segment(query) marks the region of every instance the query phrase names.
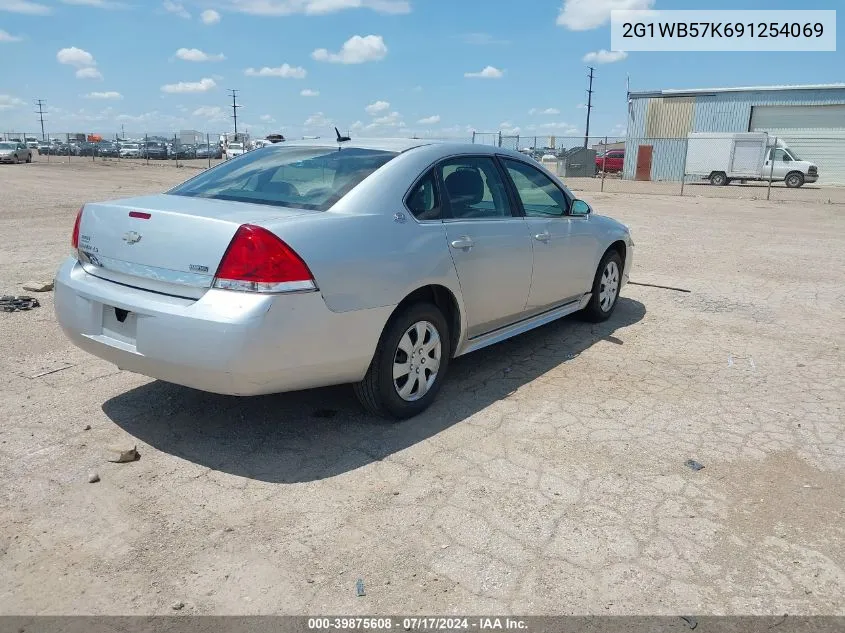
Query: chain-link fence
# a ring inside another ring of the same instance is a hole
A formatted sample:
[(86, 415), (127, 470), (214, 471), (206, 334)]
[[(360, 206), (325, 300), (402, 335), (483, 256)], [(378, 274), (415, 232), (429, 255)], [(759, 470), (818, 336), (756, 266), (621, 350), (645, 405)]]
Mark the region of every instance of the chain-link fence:
[(781, 136), (765, 133), (695, 133), (680, 138), (588, 137), (532, 136), (475, 132), (473, 142), (514, 149), (530, 156), (558, 175), (573, 191), (714, 197), (834, 203), (845, 203), (845, 137), (828, 137), (785, 135)]
[[(645, 138), (602, 136), (567, 136), (511, 134), (497, 132), (472, 132), (470, 137), (439, 139), (489, 145), (516, 150), (532, 158), (560, 177), (573, 191), (715, 197), (839, 203), (845, 203), (845, 135), (825, 137), (784, 135), (762, 133), (696, 133), (676, 138)], [(186, 167), (202, 169), (212, 166), (229, 157), (261, 147), (271, 141), (216, 131), (184, 131), (174, 134), (123, 131), (107, 136), (89, 132), (49, 134), (14, 132), (0, 133), (3, 140), (21, 143), (29, 146), (34, 161), (65, 163), (82, 161)]]
[(89, 132), (38, 133), (26, 132), (0, 132), (1, 141), (20, 143), (27, 146), (35, 162), (69, 163), (82, 161), (153, 165), (181, 167), (207, 168), (223, 160), (260, 147), (271, 141), (261, 138), (252, 138), (246, 134), (241, 134), (201, 131), (184, 131), (172, 134), (124, 131), (118, 134), (105, 135)]

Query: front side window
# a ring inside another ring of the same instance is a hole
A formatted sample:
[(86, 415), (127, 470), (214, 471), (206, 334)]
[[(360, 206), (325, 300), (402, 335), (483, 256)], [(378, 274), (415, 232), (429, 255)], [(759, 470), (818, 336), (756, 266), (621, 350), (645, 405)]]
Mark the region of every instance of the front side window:
[(229, 161), (202, 174), (169, 191), (169, 194), (280, 206), (323, 211), (328, 209), (367, 177), (397, 155), (393, 152), (353, 148), (295, 147), (273, 147), (268, 151), (246, 153), (234, 161)]
[(440, 203), (435, 182), (435, 175), (433, 171), (429, 171), (414, 187), (405, 200), (408, 208), (419, 221), (436, 220), (441, 218), (441, 214)]
[(507, 159), (501, 159), (512, 180), (523, 207), (526, 217), (559, 217), (565, 215), (568, 209), (568, 202), (562, 191), (543, 173), (531, 166), (521, 162)]
[(777, 149), (773, 151), (774, 155), (774, 161), (779, 162), (791, 162), (792, 158), (785, 150), (781, 149)]
[(468, 156), (446, 160), (438, 166), (445, 189), (445, 196), (448, 200), (452, 219), (463, 219), (507, 218), (512, 217), (504, 183), (493, 159), (488, 157)]

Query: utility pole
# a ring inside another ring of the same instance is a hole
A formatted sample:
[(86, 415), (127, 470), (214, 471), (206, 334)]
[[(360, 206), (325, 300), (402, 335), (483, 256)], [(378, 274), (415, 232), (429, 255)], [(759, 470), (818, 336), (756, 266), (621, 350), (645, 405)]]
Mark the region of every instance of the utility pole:
[(36, 113), (39, 114), (39, 118), (41, 126), (42, 136), (42, 141), (46, 141), (44, 126), (43, 109), (44, 105), (45, 105), (41, 99), (39, 99), (35, 102), (39, 109)]
[(126, 139), (124, 125), (125, 124), (121, 124), (121, 139), (124, 140)]
[(238, 90), (234, 89), (229, 89), (230, 94), (231, 92), (233, 114), (232, 116), (234, 120), (234, 127), (235, 141), (237, 142), (238, 137), (237, 120), (237, 109), (243, 106), (237, 105), (237, 94)]
[(589, 67), (589, 87), (587, 92), (588, 94), (587, 113), (586, 126), (585, 131), (584, 148), (588, 148), (588, 142), (590, 122), (590, 118), (592, 106), (591, 101), (593, 91), (592, 87), (594, 75), (594, 67)]

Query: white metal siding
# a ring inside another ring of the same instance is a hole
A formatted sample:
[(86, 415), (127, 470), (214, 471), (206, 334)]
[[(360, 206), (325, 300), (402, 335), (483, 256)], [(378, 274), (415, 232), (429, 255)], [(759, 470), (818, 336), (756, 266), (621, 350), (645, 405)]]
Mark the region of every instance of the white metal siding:
[(819, 169), (819, 184), (832, 184), (845, 185), (845, 105), (825, 105), (821, 106), (756, 106), (752, 107), (751, 131), (764, 131), (781, 139), (798, 154), (799, 158), (815, 163)]

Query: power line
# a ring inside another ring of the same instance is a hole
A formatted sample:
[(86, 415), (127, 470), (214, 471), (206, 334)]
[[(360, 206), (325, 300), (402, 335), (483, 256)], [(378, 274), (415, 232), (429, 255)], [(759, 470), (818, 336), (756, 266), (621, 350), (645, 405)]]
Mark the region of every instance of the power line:
[(46, 140), (45, 136), (43, 111), (44, 103), (41, 99), (36, 100), (36, 104), (38, 107), (38, 111), (35, 113), (39, 114), (39, 118), (41, 126), (42, 136), (42, 141)]
[(587, 91), (588, 95), (587, 112), (586, 125), (585, 132), (584, 147), (587, 148), (588, 146), (588, 142), (590, 122), (590, 118), (592, 106), (591, 101), (593, 92), (592, 87), (594, 75), (594, 67), (589, 67), (589, 87)]
[(232, 100), (232, 104), (234, 124), (234, 128), (235, 140), (237, 141), (238, 136), (237, 121), (237, 109), (243, 106), (237, 105), (237, 97), (238, 89), (230, 89), (227, 91), (231, 94)]

